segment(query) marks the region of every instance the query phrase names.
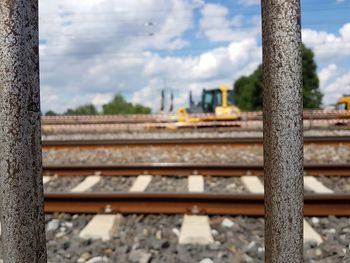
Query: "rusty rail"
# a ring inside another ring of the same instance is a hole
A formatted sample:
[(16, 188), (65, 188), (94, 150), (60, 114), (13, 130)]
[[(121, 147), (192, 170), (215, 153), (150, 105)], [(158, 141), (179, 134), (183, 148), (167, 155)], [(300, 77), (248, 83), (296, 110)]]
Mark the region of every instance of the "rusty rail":
[[(186, 129), (191, 130), (199, 128), (202, 129), (217, 129), (221, 128), (225, 129), (230, 128), (234, 128), (240, 130), (262, 130), (262, 120), (236, 120), (234, 121), (207, 121), (192, 123), (168, 122), (151, 122), (129, 123), (69, 123), (44, 125), (42, 126), (44, 134), (57, 133), (104, 133), (109, 132), (132, 131), (150, 131), (155, 130), (160, 131), (165, 129), (169, 129), (172, 131), (179, 129), (179, 130)], [(350, 124), (350, 118), (337, 118), (333, 119), (304, 119), (303, 123), (305, 130), (312, 129), (327, 129), (332, 128), (337, 130), (341, 128), (347, 129)]]
[[(263, 165), (246, 165), (224, 164), (183, 163), (182, 163), (135, 163), (131, 164), (98, 165), (76, 165), (72, 166), (60, 165), (47, 165), (43, 167), (44, 174), (57, 174), (63, 176), (86, 176), (99, 172), (103, 176), (136, 176), (142, 174), (169, 176), (188, 176), (194, 174), (199, 174), (205, 176), (242, 176), (248, 174), (250, 175), (263, 176)], [(305, 164), (304, 169), (307, 175), (318, 176), (350, 176), (350, 164)]]
[[(166, 193), (52, 193), (45, 195), (45, 213), (51, 213), (55, 212), (76, 213), (141, 213), (182, 214), (186, 213), (193, 214), (222, 214), (233, 215), (264, 216), (264, 199), (263, 195), (251, 194), (220, 194), (214, 193), (208, 194), (178, 193), (174, 194)], [(305, 216), (326, 216), (330, 215), (341, 216), (350, 216), (350, 194), (306, 194), (304, 200), (305, 207), (304, 212)]]
[[(44, 140), (43, 143), (44, 149), (57, 148), (80, 147), (82, 148), (87, 147), (101, 147), (128, 146), (140, 146), (151, 145), (162, 146), (185, 145), (257, 145), (255, 144), (262, 145), (262, 137), (230, 137), (226, 138), (184, 138), (148, 139), (125, 139), (103, 140)], [(344, 144), (350, 144), (350, 136), (325, 136), (321, 137), (317, 136), (313, 137), (304, 137), (304, 143), (307, 144)]]

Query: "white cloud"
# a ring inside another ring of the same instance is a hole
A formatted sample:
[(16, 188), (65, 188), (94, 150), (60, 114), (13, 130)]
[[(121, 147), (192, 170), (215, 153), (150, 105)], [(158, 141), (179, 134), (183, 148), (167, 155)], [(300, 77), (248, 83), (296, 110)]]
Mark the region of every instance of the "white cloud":
[(323, 85), (321, 85), (321, 90), (325, 95), (323, 99), (323, 103), (326, 105), (333, 104), (335, 104), (338, 99), (344, 94), (350, 94), (350, 71), (347, 72), (342, 74), (339, 74), (341, 73), (336, 74), (327, 82)]
[(113, 99), (114, 94), (108, 93), (97, 93), (97, 94), (93, 96), (92, 100), (92, 104), (93, 104), (100, 110), (102, 107), (102, 105), (107, 103)]
[(337, 66), (335, 64), (331, 64), (321, 70), (318, 74), (318, 75), (320, 82), (320, 86), (321, 88), (325, 86), (329, 80), (333, 77), (337, 70)]
[(350, 22), (342, 26), (339, 30), (339, 34), (338, 36), (332, 33), (329, 33), (325, 31), (318, 31), (310, 29), (302, 29), (302, 35), (303, 41), (307, 46), (312, 48), (316, 56), (318, 62), (328, 62), (331, 58), (334, 62), (337, 59), (342, 59), (346, 56), (350, 56)]
[(188, 45), (188, 41), (183, 38), (183, 34), (193, 27), (193, 10), (203, 5), (203, 0), (153, 0), (145, 1), (131, 0), (127, 1), (117, 0), (87, 0), (83, 2), (66, 0), (47, 0), (40, 2), (40, 40), (42, 103), (43, 112), (49, 109), (61, 112), (70, 107), (92, 102), (99, 107), (104, 103), (109, 95), (119, 92), (131, 98), (133, 92), (138, 90), (147, 85), (148, 80), (144, 72), (145, 61), (155, 55), (145, 50), (173, 50), (180, 49)]
[[(254, 30), (245, 32), (241, 27), (247, 22), (242, 16), (229, 17), (228, 9), (220, 5), (206, 5), (200, 0), (153, 0), (143, 1), (133, 0), (127, 1), (117, 0), (88, 0), (83, 2), (64, 0), (47, 0), (40, 2), (40, 39), (42, 102), (43, 111), (52, 110), (59, 112), (87, 103), (92, 103), (99, 108), (117, 93), (121, 93), (134, 103), (141, 103), (151, 107), (157, 112), (160, 104), (160, 90), (165, 87), (174, 91), (174, 102), (176, 107), (187, 105), (188, 91), (192, 90), (194, 96), (199, 96), (203, 88), (213, 88), (222, 83), (232, 84), (234, 80), (242, 75), (251, 73), (261, 61), (261, 48), (256, 41), (257, 19), (248, 22), (255, 25)], [(210, 49), (197, 55), (181, 56), (160, 55), (159, 51), (181, 49), (189, 45), (188, 40), (183, 37), (184, 33), (194, 29), (194, 9), (202, 8), (202, 33), (212, 40), (225, 39), (225, 46)], [(217, 20), (212, 20), (213, 26), (209, 24), (210, 15)], [(223, 24), (226, 28), (220, 31)], [(220, 35), (228, 33), (226, 37)]]
[(320, 81), (320, 89), (324, 95), (323, 100), (323, 104), (326, 105), (335, 104), (338, 99), (345, 93), (350, 93), (350, 74), (342, 65), (346, 64), (350, 54), (350, 23), (346, 23), (338, 30), (338, 34), (331, 33), (324, 31), (320, 31), (309, 29), (303, 29), (302, 33), (303, 41), (306, 45), (306, 46), (311, 48), (315, 54), (315, 58), (318, 65), (324, 65), (318, 74)]
[(153, 54), (145, 63), (145, 73), (151, 80), (147, 86), (139, 91), (135, 92), (133, 96), (133, 102), (138, 103), (142, 102), (154, 107), (154, 109), (159, 109), (160, 101), (160, 90), (165, 87), (174, 91), (175, 98), (174, 102), (177, 107), (187, 105), (188, 91), (192, 90), (194, 96), (199, 98), (202, 88), (212, 88), (216, 87), (220, 84), (225, 83), (232, 85), (233, 81), (242, 75), (250, 74), (261, 62), (261, 48), (254, 39), (248, 39), (240, 41), (233, 42), (226, 46), (207, 51), (196, 57), (186, 57), (182, 58), (174, 57), (167, 57), (163, 58)]
[(261, 3), (261, 0), (239, 0), (240, 5), (241, 4), (250, 6), (251, 5), (257, 5)]
[(141, 104), (149, 107), (156, 111), (160, 109), (160, 102), (161, 94), (160, 92), (163, 87), (161, 83), (156, 79), (154, 79), (150, 81), (150, 85), (147, 86), (133, 93), (132, 102), (135, 103)]
[[(203, 88), (212, 88), (222, 83), (230, 84), (239, 77), (253, 72), (261, 61), (261, 48), (258, 43), (258, 37), (260, 30), (260, 18), (255, 17), (250, 20), (240, 15), (232, 17), (228, 9), (220, 4), (206, 4), (202, 1), (194, 0), (151, 0), (145, 1), (131, 0), (127, 1), (117, 0), (85, 0), (85, 2), (64, 0), (47, 0), (40, 2), (40, 40), (42, 100), (43, 112), (52, 109), (59, 112), (86, 103), (92, 103), (99, 108), (119, 92), (134, 102), (145, 104), (158, 111), (160, 104), (160, 90), (165, 87), (174, 91), (174, 100), (176, 107), (188, 104), (188, 89), (192, 90), (194, 96), (199, 96)], [(350, 73), (345, 72), (338, 66), (338, 61), (350, 55), (350, 22), (341, 27), (338, 34), (308, 29), (303, 29), (303, 42), (314, 50), (317, 64), (325, 66), (319, 72), (321, 90), (325, 95), (324, 104), (334, 103), (341, 94), (349, 91)], [(183, 34), (196, 29), (194, 10), (200, 9), (201, 14), (198, 23), (201, 34), (214, 44), (225, 42), (221, 46), (206, 50), (196, 55), (182, 56), (180, 50), (184, 48), (195, 48)], [(175, 55), (167, 55), (169, 50), (173, 50)], [(245, 4), (251, 4), (255, 1), (244, 1)]]
[(215, 42), (226, 41), (237, 41), (248, 38), (255, 37), (259, 34), (260, 30), (260, 22), (257, 23), (254, 17), (250, 22), (250, 28), (241, 28), (243, 21), (243, 16), (238, 15), (229, 20), (229, 10), (225, 6), (218, 4), (205, 4), (201, 11), (202, 16), (199, 23), (200, 27), (201, 33), (205, 36), (211, 41)]
[(261, 49), (253, 38), (240, 41), (232, 42), (228, 46), (218, 48), (205, 52), (198, 56), (194, 57), (186, 57), (182, 58), (174, 57), (166, 57), (164, 58), (154, 55), (147, 60), (145, 67), (145, 74), (150, 77), (165, 76), (165, 77), (170, 76), (175, 79), (180, 79), (193, 81), (194, 80), (202, 81), (215, 78), (219, 78), (222, 75), (226, 75), (235, 76), (240, 74), (247, 73), (247, 67), (251, 69), (251, 65), (257, 66), (261, 60)]

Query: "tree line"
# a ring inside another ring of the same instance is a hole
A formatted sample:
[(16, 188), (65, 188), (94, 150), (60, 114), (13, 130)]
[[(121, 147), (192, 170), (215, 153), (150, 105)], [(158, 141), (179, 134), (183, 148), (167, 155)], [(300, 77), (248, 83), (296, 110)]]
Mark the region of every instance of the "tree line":
[[(62, 114), (67, 116), (72, 115), (106, 115), (123, 114), (121, 115), (130, 114), (150, 114), (152, 110), (148, 107), (144, 106), (140, 104), (134, 104), (127, 102), (121, 94), (116, 94), (113, 100), (107, 103), (102, 106), (102, 110), (100, 113), (97, 109), (93, 104), (87, 104), (79, 106), (74, 109), (68, 109)], [(45, 113), (46, 116), (53, 116), (60, 115), (51, 110), (50, 110)]]

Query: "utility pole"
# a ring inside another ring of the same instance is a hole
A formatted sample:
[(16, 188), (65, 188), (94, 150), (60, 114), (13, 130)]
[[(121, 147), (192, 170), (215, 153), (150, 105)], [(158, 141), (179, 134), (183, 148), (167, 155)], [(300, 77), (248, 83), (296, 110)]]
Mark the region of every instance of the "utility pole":
[(169, 111), (170, 113), (173, 112), (174, 106), (174, 102), (173, 101), (174, 99), (173, 92), (174, 91), (170, 90), (171, 94), (170, 92), (170, 102)]
[(38, 0), (2, 0), (0, 6), (0, 119), (0, 199), (2, 243), (3, 249), (3, 263), (46, 263), (46, 247), (43, 205), (42, 163), (41, 150), (40, 100), (39, 83), (39, 50), (38, 27)]
[(303, 124), (302, 117), (303, 105), (302, 98), (303, 92), (302, 79), (301, 31), (300, 18), (300, 0), (262, 0), (263, 63), (264, 88), (263, 95), (264, 136), (265, 198), (265, 262), (292, 263), (303, 262)]
[(165, 108), (165, 91), (163, 88), (161, 91), (161, 102), (160, 109), (160, 113), (163, 113)]
[(190, 89), (189, 96), (189, 105), (190, 107), (194, 106), (193, 95), (192, 97), (192, 92)]

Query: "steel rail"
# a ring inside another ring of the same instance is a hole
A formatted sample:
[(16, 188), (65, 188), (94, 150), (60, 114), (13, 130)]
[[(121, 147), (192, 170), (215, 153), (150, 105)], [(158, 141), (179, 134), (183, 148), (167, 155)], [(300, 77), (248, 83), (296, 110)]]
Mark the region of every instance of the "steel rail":
[[(93, 140), (43, 140), (43, 144), (44, 148), (49, 148), (54, 147), (58, 148), (75, 147), (101, 147), (128, 146), (136, 146), (153, 145), (162, 146), (185, 145), (249, 145), (256, 144), (263, 145), (262, 137), (231, 137), (227, 138), (163, 138), (141, 139), (133, 139)], [(350, 144), (350, 136), (322, 136), (324, 137), (315, 136), (311, 137), (309, 136), (304, 138), (304, 143), (307, 144)]]
[[(210, 193), (205, 194), (201, 193), (197, 194), (189, 193), (51, 193), (45, 195), (45, 213), (52, 213), (56, 212), (75, 213), (139, 213), (184, 214), (224, 214), (231, 215), (264, 216), (264, 196), (255, 194), (224, 194)], [(350, 194), (306, 194), (304, 198), (304, 203), (305, 207), (304, 212), (305, 216), (326, 216), (330, 215), (341, 216), (350, 216)]]
[[(43, 168), (44, 174), (55, 174), (63, 176), (86, 176), (98, 172), (103, 176), (136, 176), (142, 174), (169, 176), (187, 176), (195, 174), (199, 174), (205, 176), (243, 176), (247, 174), (259, 176), (263, 176), (263, 165), (244, 165), (209, 163), (130, 163), (126, 164), (102, 165), (45, 165)], [(307, 175), (318, 176), (350, 176), (350, 164), (305, 164), (304, 169)]]

